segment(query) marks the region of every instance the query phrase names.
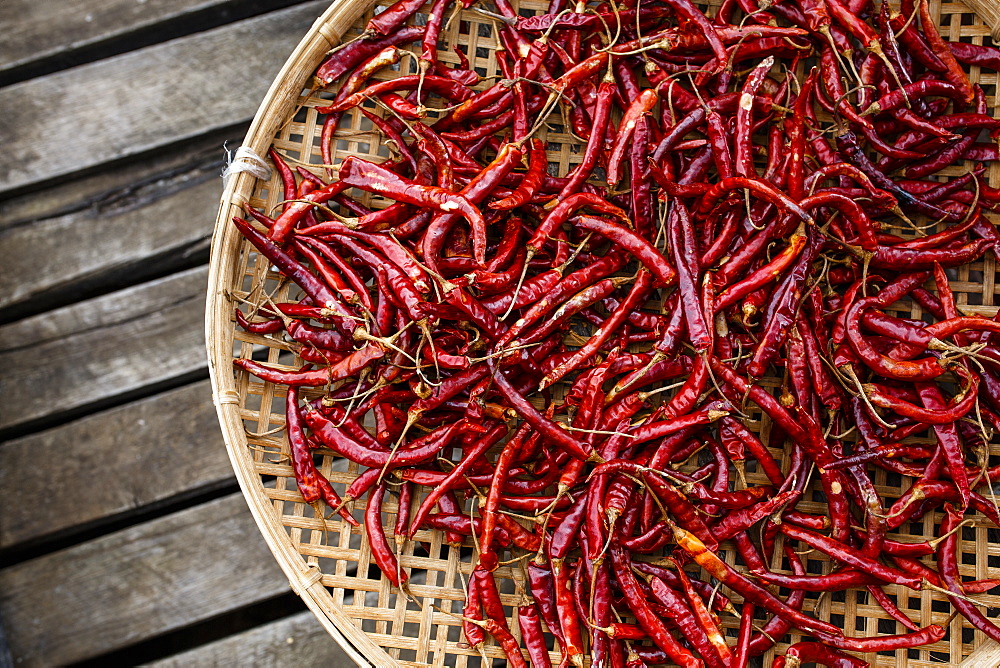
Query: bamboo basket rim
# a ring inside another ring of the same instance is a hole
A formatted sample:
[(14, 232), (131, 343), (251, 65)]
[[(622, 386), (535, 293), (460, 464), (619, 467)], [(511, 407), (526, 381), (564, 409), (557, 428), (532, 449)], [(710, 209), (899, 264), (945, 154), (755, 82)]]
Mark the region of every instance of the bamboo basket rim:
[[(238, 409), (239, 399), (231, 369), (231, 346), (233, 326), (228, 317), (229, 303), (222, 281), (233, 269), (232, 262), (241, 237), (229, 222), (253, 190), (255, 178), (248, 172), (237, 172), (226, 180), (212, 237), (206, 308), (206, 341), (213, 396), (228, 453), (244, 497), (260, 531), (295, 593), (303, 600), (329, 633), (358, 666), (389, 665), (398, 665), (362, 631), (353, 625), (334, 603), (329, 592), (319, 584), (322, 573), (319, 568), (306, 565), (282, 529), (272, 521), (270, 502), (261, 489), (259, 476), (244, 453), (248, 444)], [(340, 43), (341, 38), (368, 7), (368, 3), (349, 0), (334, 0), (326, 11), (319, 16), (284, 64), (261, 102), (248, 130), (243, 145), (261, 155), (265, 154), (274, 134), (300, 95), (303, 87), (322, 55)], [(378, 656), (379, 664), (371, 664), (366, 657)]]
[[(231, 365), (234, 325), (230, 317), (232, 307), (225, 281), (234, 275), (238, 247), (243, 238), (229, 222), (249, 200), (258, 179), (248, 172), (237, 172), (225, 181), (212, 237), (205, 325), (207, 355), (213, 396), (227, 450), (244, 498), (264, 539), (290, 584), (291, 589), (302, 599), (328, 632), (358, 666), (396, 666), (401, 665), (378, 645), (337, 606), (330, 592), (321, 582), (322, 572), (319, 567), (306, 563), (304, 555), (295, 549), (283, 525), (275, 521), (272, 500), (264, 494), (259, 472), (247, 455), (248, 439), (240, 412), (240, 397)], [(333, 48), (367, 10), (386, 0), (333, 0), (329, 7), (318, 17), (286, 61), (261, 102), (242, 145), (264, 156), (275, 135), (297, 103), (308, 80), (324, 54)], [(1000, 41), (1000, 0), (955, 0), (955, 4), (965, 5), (992, 28), (992, 37)], [(1000, 644), (988, 640), (961, 662), (960, 666), (1000, 667)]]

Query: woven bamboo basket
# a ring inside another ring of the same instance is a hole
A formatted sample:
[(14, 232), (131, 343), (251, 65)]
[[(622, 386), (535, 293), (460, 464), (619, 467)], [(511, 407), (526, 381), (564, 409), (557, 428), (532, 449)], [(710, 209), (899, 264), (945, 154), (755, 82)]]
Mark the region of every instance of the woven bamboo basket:
[[(362, 529), (352, 529), (338, 517), (325, 517), (301, 500), (292, 474), (284, 432), (284, 390), (233, 369), (232, 359), (251, 356), (294, 368), (300, 362), (285, 344), (267, 337), (249, 334), (235, 327), (234, 310), (266, 291), (276, 301), (289, 301), (294, 295), (229, 222), (246, 205), (268, 212), (280, 202), (282, 189), (277, 174), (266, 180), (240, 171), (225, 186), (214, 235), (208, 291), (207, 341), (214, 396), (229, 455), (251, 511), (269, 547), (297, 593), (359, 666), (483, 666), (483, 658), (462, 641), (460, 622), (446, 612), (459, 612), (472, 562), (472, 543), (460, 548), (447, 546), (439, 532), (422, 531), (404, 548), (400, 564), (411, 573), (412, 601), (399, 594), (373, 564)], [(331, 48), (360, 31), (378, 3), (365, 0), (336, 0), (298, 45), (264, 99), (243, 144), (262, 156), (272, 146), (294, 164), (319, 165), (321, 120), (314, 108), (326, 102), (309, 89), (312, 73)], [(952, 620), (946, 640), (919, 649), (864, 655), (873, 665), (917, 667), (947, 665), (1000, 666), (1000, 648), (958, 618)], [(862, 589), (827, 595), (809, 594), (804, 609), (859, 636), (904, 632)], [(940, 17), (941, 31), (948, 39), (991, 43), (991, 25), (1000, 28), (1000, 0), (971, 0), (967, 3), (931, 0), (931, 12)], [(450, 49), (460, 44), (481, 76), (497, 74), (492, 54), (498, 42), (491, 18), (466, 10), (442, 35), (449, 48), (440, 50), (442, 60), (458, 61)], [(960, 562), (963, 575), (979, 578), (1000, 577), (1000, 531), (983, 523), (962, 529)], [(975, 265), (961, 269), (953, 286), (962, 309), (993, 317), (998, 304), (995, 260), (991, 254)], [(390, 156), (367, 120), (357, 112), (345, 116), (337, 133), (336, 158), (353, 155), (380, 161)], [(904, 612), (920, 625), (945, 624), (953, 611), (941, 594), (886, 587)], [(513, 619), (524, 588), (524, 574), (517, 562), (496, 571), (504, 602)], [(340, 493), (358, 474), (357, 466), (331, 455), (323, 457), (320, 469)], [(580, 157), (570, 149), (577, 140), (549, 129), (550, 161), (559, 164), (563, 174)], [(998, 75), (973, 68), (969, 76), (986, 90), (994, 113), (998, 113)], [(902, 527), (895, 539), (935, 537), (936, 517), (928, 514), (921, 523)], [(883, 497), (897, 498), (909, 482), (880, 472), (875, 482)], [(811, 573), (827, 573), (830, 566), (821, 554), (811, 553), (806, 563)], [(514, 2), (522, 14), (545, 12), (547, 0)], [(982, 595), (988, 616), (1000, 615), (1000, 595)], [(788, 646), (782, 642), (758, 664), (766, 666)], [(499, 647), (488, 645), (484, 653), (495, 661), (504, 657)], [(824, 504), (803, 502), (799, 507), (810, 512), (824, 512)], [(727, 631), (734, 637), (739, 618), (723, 618)], [(766, 437), (768, 422), (759, 416), (752, 426)], [(992, 166), (991, 185), (1000, 187), (1000, 165)], [(414, 543), (423, 543), (429, 550), (414, 554)], [(388, 522), (394, 520), (392, 502), (387, 500)], [(363, 501), (351, 510), (360, 518)], [(723, 552), (731, 564), (735, 555)]]

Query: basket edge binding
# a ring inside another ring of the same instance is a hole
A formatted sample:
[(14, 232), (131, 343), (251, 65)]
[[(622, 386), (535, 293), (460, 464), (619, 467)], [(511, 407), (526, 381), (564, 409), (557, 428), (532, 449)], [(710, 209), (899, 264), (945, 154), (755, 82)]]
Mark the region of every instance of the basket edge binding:
[[(229, 223), (252, 194), (257, 178), (246, 172), (237, 172), (225, 182), (212, 236), (206, 305), (205, 332), (208, 363), (213, 396), (226, 448), (244, 498), (265, 541), (296, 594), (300, 596), (327, 631), (359, 667), (398, 665), (384, 650), (373, 642), (340, 611), (329, 592), (321, 583), (321, 570), (305, 562), (284, 533), (270, 519), (274, 508), (259, 487), (259, 477), (246, 453), (248, 444), (239, 410), (239, 396), (231, 369), (231, 350), (234, 326), (227, 316), (232, 306), (224, 287), (237, 269), (234, 259), (241, 237)], [(313, 24), (283, 65), (255, 113), (243, 145), (261, 155), (265, 154), (275, 134), (299, 99), (308, 78), (321, 59), (365, 12), (369, 3), (335, 0)]]

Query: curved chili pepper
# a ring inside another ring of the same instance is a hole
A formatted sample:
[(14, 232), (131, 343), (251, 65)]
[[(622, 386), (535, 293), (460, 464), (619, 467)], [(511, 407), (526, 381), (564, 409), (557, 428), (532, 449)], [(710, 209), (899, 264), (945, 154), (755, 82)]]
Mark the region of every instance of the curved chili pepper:
[[(867, 662), (816, 642), (798, 642), (788, 648), (785, 655), (775, 659), (773, 668), (793, 668), (802, 664), (811, 662), (831, 668), (865, 668), (870, 665)], [(791, 663), (794, 658), (795, 663)]]
[(289, 387), (286, 397), (286, 432), (288, 439), (294, 478), (304, 502), (312, 504), (321, 498), (332, 508), (336, 508), (341, 517), (352, 526), (359, 526), (358, 522), (343, 505), (339, 496), (325, 477), (316, 467), (306, 442), (299, 414), (297, 388)]
[(970, 387), (963, 390), (963, 397), (944, 408), (929, 409), (924, 407), (917, 406), (907, 401), (883, 392), (879, 386), (874, 384), (864, 384), (864, 389), (869, 400), (877, 406), (891, 410), (899, 414), (925, 424), (945, 424), (952, 423), (960, 419), (971, 411), (977, 401), (977, 394), (978, 382), (975, 377), (970, 375), (969, 379)]
[(600, 348), (619, 328), (633, 310), (639, 307), (647, 298), (652, 288), (652, 278), (649, 272), (641, 271), (630, 293), (603, 325), (592, 335), (585, 345), (551, 371), (547, 372), (539, 385), (540, 390), (556, 382), (592, 357)]
[(354, 40), (333, 49), (327, 56), (318, 68), (315, 75), (316, 79), (324, 85), (328, 85), (356, 66), (366, 58), (388, 47), (414, 41), (420, 38), (423, 34), (424, 30), (422, 26), (404, 26), (390, 34), (374, 40)]
[(859, 299), (846, 310), (845, 330), (852, 349), (865, 364), (878, 373), (886, 377), (904, 380), (919, 381), (933, 380), (943, 374), (945, 369), (936, 358), (930, 357), (923, 358), (919, 361), (895, 360), (880, 354), (862, 334), (860, 324), (862, 311), (876, 302), (875, 298)]
[(385, 351), (379, 344), (369, 343), (363, 347), (337, 362), (324, 368), (302, 371), (285, 371), (265, 366), (250, 359), (240, 358), (234, 360), (234, 365), (247, 371), (268, 382), (294, 387), (307, 386), (323, 386), (339, 380), (357, 375), (360, 371), (385, 355)]
[(437, 210), (446, 213), (454, 211), (461, 213), (469, 222), (472, 229), (473, 245), (476, 261), (480, 264), (485, 264), (486, 224), (481, 213), (470, 201), (463, 196), (438, 187), (421, 185), (415, 182), (404, 179), (373, 163), (350, 156), (341, 163), (339, 174), (341, 183), (386, 196), (396, 200)]
[(526, 203), (535, 195), (542, 183), (543, 179), (547, 172), (548, 160), (545, 143), (537, 139), (532, 139), (529, 154), (529, 164), (527, 172), (515, 191), (510, 195), (502, 199), (489, 203), (491, 208), (501, 210), (507, 210), (516, 208)]
[(446, 478), (425, 497), (413, 518), (408, 529), (407, 536), (411, 539), (423, 522), (425, 517), (429, 514), (440, 497), (449, 491), (453, 482), (461, 479), (465, 472), (497, 442), (505, 435), (506, 430), (505, 426), (498, 425), (480, 437), (477, 443), (467, 451), (462, 461), (451, 470)]
[(387, 484), (383, 482), (371, 490), (365, 514), (365, 528), (372, 557), (383, 573), (397, 588), (408, 579), (407, 574), (402, 571), (386, 537), (381, 518), (382, 506)]
[(620, 123), (610, 155), (607, 161), (607, 180), (613, 186), (621, 180), (621, 164), (640, 118), (651, 111), (659, 99), (656, 89), (645, 89), (632, 102), (625, 113)]
[(721, 311), (749, 293), (777, 278), (799, 255), (806, 246), (808, 238), (804, 224), (800, 224), (789, 240), (789, 245), (770, 262), (756, 270), (749, 276), (725, 289), (717, 296), (715, 304), (716, 311)]
[(518, 606), (517, 613), (518, 627), (532, 666), (536, 666), (540, 668), (548, 668), (552, 666), (541, 626), (541, 620), (538, 609), (533, 601)]
[(625, 594), (627, 604), (635, 615), (639, 624), (659, 648), (666, 652), (672, 661), (680, 666), (694, 667), (701, 664), (674, 639), (663, 622), (650, 607), (630, 567), (630, 563), (621, 546), (612, 541), (610, 549), (615, 578)]
[(464, 85), (445, 77), (430, 75), (406, 75), (374, 84), (360, 91), (354, 93), (331, 105), (316, 108), (319, 113), (333, 113), (345, 111), (361, 104), (367, 98), (379, 96), (399, 90), (414, 90), (419, 86), (423, 91), (437, 94), (450, 100), (462, 102), (469, 98), (472, 94), (470, 89)]
[(656, 286), (670, 286), (676, 279), (676, 271), (659, 252), (653, 245), (627, 228), (606, 219), (589, 216), (578, 216), (573, 219), (573, 224), (581, 229), (592, 231), (601, 235), (630, 252), (637, 260), (657, 278)]
[(742, 595), (753, 603), (789, 620), (799, 627), (811, 632), (823, 632), (839, 636), (840, 630), (829, 624), (804, 615), (773, 596), (769, 592), (739, 575), (725, 562), (706, 548), (704, 544), (692, 534), (676, 526), (674, 530), (675, 542), (714, 577)]
[(778, 529), (792, 538), (804, 541), (808, 544), (835, 559), (883, 581), (903, 585), (915, 590), (920, 590), (920, 580), (891, 569), (876, 561), (866, 557), (847, 546), (817, 533), (788, 524), (781, 524)]
[(599, 456), (593, 449), (574, 438), (556, 423), (539, 413), (509, 382), (496, 368), (492, 357), (488, 362), (495, 383), (505, 398), (518, 413), (524, 419), (547, 438), (577, 459), (586, 460), (600, 460)]
[[(515, 144), (505, 144), (498, 152), (494, 160), (455, 196), (462, 198), (471, 205), (477, 204), (487, 196), (521, 159), (522, 152)], [(457, 218), (457, 214), (445, 212), (436, 214), (424, 233), (420, 243), (424, 262), (432, 269), (437, 271), (438, 259), (442, 252), (447, 235)], [(481, 226), (477, 225), (478, 231), (473, 230), (473, 245), (475, 251), (477, 238), (485, 261), (486, 232), (484, 220)], [(476, 259), (480, 265), (485, 264)]]
[(303, 418), (316, 437), (320, 439), (326, 447), (359, 464), (373, 468), (380, 468), (390, 466), (407, 466), (428, 460), (445, 447), (458, 430), (464, 428), (465, 424), (457, 423), (446, 425), (410, 443), (408, 449), (400, 449), (394, 453), (370, 450), (365, 448), (349, 437), (331, 421), (327, 419), (314, 410), (308, 410), (304, 413)]

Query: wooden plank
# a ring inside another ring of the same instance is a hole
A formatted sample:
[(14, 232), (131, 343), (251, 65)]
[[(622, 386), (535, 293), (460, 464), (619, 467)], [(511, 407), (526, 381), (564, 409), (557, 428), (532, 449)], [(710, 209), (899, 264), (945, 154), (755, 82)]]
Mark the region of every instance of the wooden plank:
[(243, 21), (0, 89), (0, 137), (4, 137), (7, 158), (0, 166), (0, 191), (16, 190), (99, 165), (104, 162), (157, 149), (168, 144), (242, 122), (251, 117), (281, 65), (328, 3), (320, 0)]
[(0, 327), (0, 396), (5, 397), (0, 409), (0, 433), (16, 427), (40, 427), (47, 416), (79, 414), (86, 407), (105, 405), (114, 398), (199, 371), (207, 367), (203, 329), (207, 267), (202, 266)]
[[(208, 381), (201, 381), (80, 419), (68, 424), (0, 445), (0, 506), (5, 510), (0, 526), (0, 548), (9, 548), (23, 542), (57, 534), (114, 517), (176, 497), (235, 484), (235, 478), (222, 439)], [(40, 503), (25, 503), (25, 499), (45, 499)], [(101, 484), (95, 484), (95, 476), (100, 476)]]
[(23, 667), (63, 665), (106, 653), (288, 592), (289, 584), (262, 540), (241, 495), (233, 494), (177, 513), (0, 571), (0, 609), (15, 664)]
[(6, 635), (1, 622), (0, 625), (0, 668), (14, 668), (13, 658), (10, 653), (9, 647), (6, 639)]
[(77, 0), (69, 12), (64, 0), (5, 0), (0, 6), (0, 30), (5, 37), (4, 49), (0, 53), (0, 73), (52, 58), (60, 63), (72, 64), (70, 53), (129, 38), (156, 29), (162, 31), (165, 24), (169, 26), (181, 22), (188, 22), (188, 32), (192, 32), (205, 20), (219, 14), (245, 16), (284, 4), (278, 0), (143, 0)]
[(149, 664), (147, 668), (190, 668), (229, 665), (254, 666), (324, 666), (328, 668), (355, 668), (356, 664), (351, 660), (325, 630), (312, 613), (307, 611)]
[(101, 286), (135, 282), (173, 270), (193, 256), (206, 261), (214, 217), (222, 187), (220, 176), (223, 163), (222, 142), (215, 139), (210, 150), (206, 146), (171, 153), (168, 157), (155, 157), (151, 166), (125, 165), (109, 171), (103, 179), (71, 182), (53, 190), (23, 197), (0, 212), (0, 249), (5, 259), (5, 271), (0, 272), (0, 312), (8, 320), (56, 304), (79, 300), (82, 293), (100, 291)]
[[(167, 177), (176, 172), (190, 171), (196, 164), (222, 163), (225, 155), (224, 145), (228, 145), (231, 149), (244, 138), (248, 125), (243, 125), (166, 148), (151, 155), (118, 161), (97, 172), (79, 178), (62, 180), (41, 191), (0, 199), (0, 233), (18, 226), (27, 225), (90, 208), (106, 211), (127, 208), (136, 199), (148, 199), (143, 195), (158, 179)], [(220, 165), (215, 173), (221, 175)]]
[(0, 30), (5, 36), (5, 46), (0, 55), (0, 71), (59, 54), (65, 50), (77, 49), (165, 21), (176, 19), (219, 4), (221, 0), (158, 0), (152, 3), (141, 0), (78, 0), (69, 12), (65, 3), (59, 0), (5, 0), (0, 6)]

